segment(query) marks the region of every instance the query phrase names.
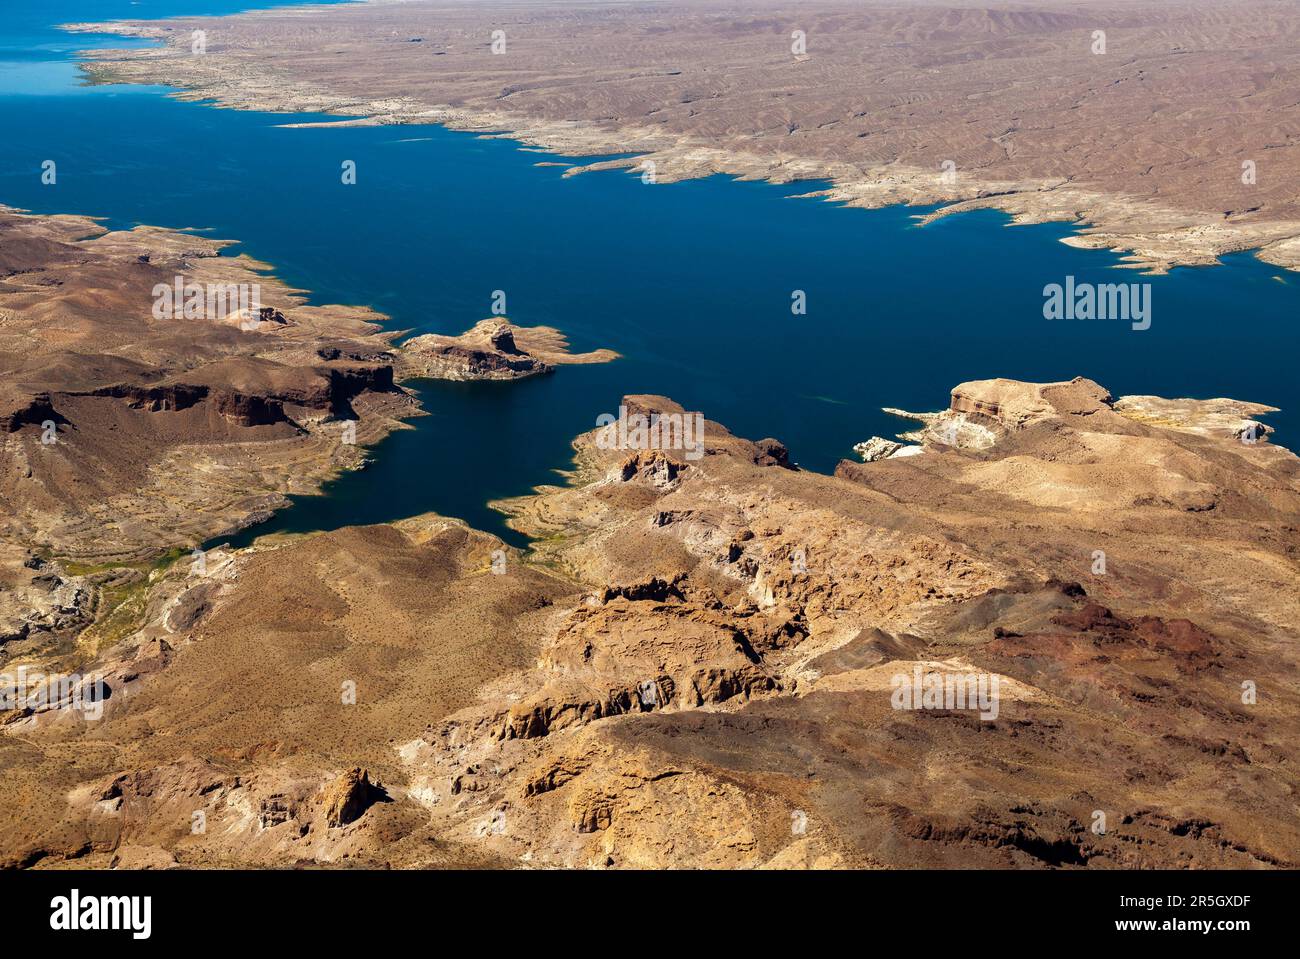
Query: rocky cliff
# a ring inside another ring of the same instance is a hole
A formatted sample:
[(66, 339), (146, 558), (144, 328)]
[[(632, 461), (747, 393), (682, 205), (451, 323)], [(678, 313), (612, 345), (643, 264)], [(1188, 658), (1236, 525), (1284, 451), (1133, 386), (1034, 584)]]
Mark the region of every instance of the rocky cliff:
[[(67, 710), (9, 716), (0, 841), (9, 865), (281, 865), (304, 861), (404, 866), (733, 867), (1293, 867), (1300, 862), (1300, 834), (1291, 815), (1296, 734), (1300, 460), (1266, 440), (1243, 443), (1226, 402), (1116, 398), (1083, 379), (1049, 385), (991, 381), (959, 385), (949, 410), (928, 415), (918, 455), (842, 465), (833, 477), (791, 469), (774, 441), (749, 442), (708, 421), (703, 454), (610, 448), (593, 433), (577, 438), (573, 482), (500, 505), (536, 542), (525, 555), (459, 523), (431, 516), (283, 541), (226, 556), (201, 576), (179, 564), (152, 576), (142, 598), (142, 627), (98, 655), (113, 692), (98, 723), (73, 719)], [(983, 702), (952, 699), (953, 681), (968, 676), (997, 691)], [(669, 416), (685, 411), (662, 397), (626, 397), (625, 406)], [(952, 419), (980, 432), (950, 443)], [(900, 704), (898, 688), (915, 677), (917, 700)]]

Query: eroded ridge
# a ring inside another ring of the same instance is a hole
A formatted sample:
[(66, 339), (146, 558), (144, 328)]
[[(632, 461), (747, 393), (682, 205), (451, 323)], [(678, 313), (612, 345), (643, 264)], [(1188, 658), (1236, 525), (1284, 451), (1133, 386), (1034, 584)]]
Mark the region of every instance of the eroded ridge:
[[(10, 864), (277, 865), (305, 861), (403, 865), (860, 867), (961, 866), (1296, 866), (1300, 837), (1289, 814), (1297, 716), (1295, 638), (1300, 462), (1265, 436), (1247, 443), (1220, 401), (1115, 399), (1094, 382), (1045, 384), (995, 380), (963, 384), (915, 437), (921, 453), (841, 466), (834, 477), (797, 470), (777, 440), (748, 441), (706, 421), (700, 457), (669, 448), (617, 448), (600, 429), (577, 438), (573, 482), (501, 504), (516, 527), (540, 538), (526, 555), (457, 522), (431, 516), (266, 544), (234, 554), (206, 576), (175, 565), (150, 581), (143, 626), (95, 663), (113, 691), (96, 723), (57, 709), (9, 713), (0, 749), (24, 754), (4, 778), (0, 843)], [(629, 416), (687, 412), (663, 397), (625, 397)], [(978, 680), (959, 701), (950, 694), (956, 676)]]

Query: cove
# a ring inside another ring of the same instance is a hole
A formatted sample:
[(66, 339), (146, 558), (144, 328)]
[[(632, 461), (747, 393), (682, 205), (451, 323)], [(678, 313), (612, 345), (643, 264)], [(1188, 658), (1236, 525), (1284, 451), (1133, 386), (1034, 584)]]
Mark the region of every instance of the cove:
[[(231, 12), (247, 5), (216, 0), (73, 1), (51, 14), (36, 0), (21, 0), (0, 52), (0, 202), (41, 212), (100, 215), (111, 228), (145, 223), (231, 238), (317, 302), (363, 303), (389, 315), (394, 329), (456, 334), (489, 314), (494, 290), (504, 290), (512, 322), (558, 326), (578, 351), (608, 346), (624, 355), (612, 364), (563, 367), (551, 376), (513, 383), (411, 383), (428, 413), (376, 446), (370, 468), (343, 477), (239, 537), (392, 520), (432, 509), (523, 543), (486, 504), (551, 481), (570, 461), (570, 442), (631, 393), (661, 393), (749, 438), (775, 436), (805, 468), (828, 472), (862, 440), (908, 428), (879, 407), (937, 410), (960, 381), (999, 376), (1041, 381), (1088, 375), (1116, 393), (1233, 397), (1283, 408), (1268, 419), (1284, 446), (1294, 444), (1300, 278), (1242, 253), (1219, 265), (1146, 278), (1117, 268), (1119, 257), (1057, 243), (1072, 231), (1065, 223), (1009, 228), (1006, 216), (990, 211), (958, 215), (918, 228), (915, 209), (854, 210), (795, 196), (825, 185), (740, 182), (721, 177), (650, 186), (631, 173), (605, 172), (565, 178), (561, 168), (535, 164), (567, 159), (523, 150), (511, 141), (419, 126), (287, 129), (282, 124), (329, 118), (230, 111), (168, 99), (159, 87), (78, 86), (72, 52), (92, 45), (127, 46), (121, 39), (71, 36), (52, 29), (55, 21)], [(1079, 284), (1150, 282), (1151, 326), (1139, 332), (1123, 321), (1045, 320), (1043, 289), (1069, 277)], [(56, 161), (58, 185), (41, 184), (41, 164)], [(355, 161), (357, 184), (341, 183), (341, 164)], [(807, 315), (791, 313), (792, 292), (806, 294)]]

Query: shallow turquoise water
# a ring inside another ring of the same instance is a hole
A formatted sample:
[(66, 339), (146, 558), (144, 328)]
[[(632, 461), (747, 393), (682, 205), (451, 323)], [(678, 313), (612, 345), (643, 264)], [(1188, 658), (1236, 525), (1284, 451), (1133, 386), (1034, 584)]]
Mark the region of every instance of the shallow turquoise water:
[[(436, 510), (501, 533), (505, 527), (485, 501), (526, 491), (569, 463), (569, 442), (629, 392), (663, 393), (748, 437), (775, 436), (808, 468), (829, 471), (859, 440), (908, 428), (879, 408), (940, 409), (956, 382), (996, 375), (1042, 381), (1087, 375), (1115, 392), (1250, 399), (1284, 408), (1270, 419), (1283, 443), (1293, 440), (1300, 277), (1268, 267), (1244, 253), (1220, 266), (1146, 278), (1113, 269), (1118, 257), (1056, 243), (1070, 232), (1063, 224), (1008, 228), (1002, 214), (981, 211), (917, 228), (914, 209), (854, 210), (791, 196), (819, 187), (741, 183), (722, 177), (654, 187), (622, 171), (563, 178), (559, 168), (534, 165), (551, 157), (436, 127), (281, 129), (305, 118), (230, 111), (165, 99), (158, 87), (79, 87), (67, 57), (96, 40), (54, 32), (41, 3), (19, 0), (0, 45), (0, 202), (40, 211), (101, 215), (114, 227), (142, 223), (203, 229), (272, 264), (287, 283), (313, 291), (312, 302), (364, 303), (389, 314), (396, 329), (457, 333), (489, 314), (493, 290), (505, 290), (514, 323), (557, 325), (580, 351), (605, 345), (625, 355), (614, 364), (562, 368), (552, 377), (509, 384), (415, 384), (429, 414), (380, 444), (370, 469), (343, 477), (322, 497), (305, 497), (257, 531), (327, 528)], [(1121, 321), (1044, 321), (1042, 288), (1071, 274), (1083, 282), (1151, 281), (1153, 326), (1139, 333)], [(248, 5), (224, 0), (81, 1), (59, 5), (57, 21), (229, 11)], [(791, 315), (791, 291), (807, 291), (808, 315)], [(41, 162), (58, 162), (57, 186), (40, 184)], [(357, 185), (339, 182), (343, 160), (357, 163)]]

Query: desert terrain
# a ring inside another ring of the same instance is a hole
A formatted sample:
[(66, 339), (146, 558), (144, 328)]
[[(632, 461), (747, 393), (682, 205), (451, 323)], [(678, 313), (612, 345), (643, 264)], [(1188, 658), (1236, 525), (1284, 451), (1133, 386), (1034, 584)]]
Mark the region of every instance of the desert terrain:
[[(1270, 439), (1269, 408), (1250, 399), (1116, 396), (1086, 375), (1044, 384), (997, 378), (954, 384), (946, 409), (896, 412), (898, 435), (868, 438), (829, 475), (798, 468), (780, 438), (743, 437), (704, 417), (697, 445), (633, 441), (604, 427), (577, 436), (563, 481), (496, 504), (529, 549), (438, 514), (223, 546), (220, 540), (367, 459), (367, 448), (420, 412), (411, 379), (514, 380), (619, 359), (611, 350), (572, 354), (562, 330), (488, 318), (457, 335), (403, 336), (367, 307), (317, 306), (225, 241), (144, 226), (113, 232), (91, 219), (0, 210), (0, 518), (0, 695), (21, 674), (28, 697), (0, 702), (0, 868), (770, 868), (1300, 868), (1296, 765), (1300, 728), (1300, 458)], [(116, 27), (167, 41), (160, 49), (99, 53), (92, 77), (170, 83), (236, 108), (331, 112), (352, 123), (436, 122), (508, 135), (570, 155), (640, 154), (611, 162), (665, 180), (722, 172), (781, 180), (824, 176), (844, 202), (995, 205), (1025, 219), (1078, 219), (1078, 242), (1132, 251), (1131, 265), (1156, 270), (1246, 248), (1293, 266), (1300, 225), (1287, 120), (1294, 29), (1275, 3), (775, 4), (455, 4), (411, 0)], [(258, 285), (258, 308), (160, 316), (159, 302), (188, 287)], [(685, 422), (695, 414), (665, 396), (628, 395), (607, 400), (641, 423)], [(976, 705), (942, 695), (964, 676), (997, 690)], [(1240, 161), (1258, 156), (1260, 181), (1245, 192)], [(1107, 30), (1107, 54), (1088, 52), (1092, 29)], [(192, 30), (206, 30), (206, 53), (190, 54)], [(936, 179), (943, 159), (955, 160), (956, 183)], [(506, 30), (506, 54), (491, 53), (492, 29)], [(807, 53), (790, 52), (795, 29), (806, 31)]]
[[(6, 507), (0, 532), (0, 639), (9, 654), (29, 641), (40, 648), (51, 626), (86, 626), (121, 606), (132, 609), (142, 582), (160, 558), (190, 553), (210, 540), (266, 518), (294, 493), (312, 493), (341, 470), (365, 467), (367, 448), (421, 410), (400, 383), (414, 376), (489, 380), (514, 363), (533, 376), (570, 362), (609, 362), (613, 352), (570, 355), (564, 337), (548, 327), (514, 328), (504, 316), (484, 321), (462, 336), (421, 336), (395, 347), (400, 332), (380, 329), (384, 317), (365, 308), (310, 305), (247, 255), (222, 256), (228, 242), (147, 227), (112, 233), (84, 216), (35, 216), (0, 207), (0, 414), (6, 453), (0, 465), (0, 494)], [(212, 315), (183, 315), (188, 290), (199, 290), (205, 314), (209, 290), (243, 288), (260, 293), (259, 309), (239, 308), (233, 295)], [(154, 310), (174, 288), (180, 316)], [(54, 556), (71, 575), (61, 577), (44, 564)], [(108, 603), (95, 586), (111, 591)]]
[[(113, 31), (162, 40), (158, 49), (92, 52), (87, 71), (96, 80), (173, 84), (187, 97), (243, 109), (337, 113), (349, 123), (436, 123), (510, 137), (567, 155), (636, 155), (593, 164), (623, 166), (661, 182), (718, 173), (783, 182), (817, 177), (832, 184), (821, 196), (860, 207), (907, 203), (940, 205), (939, 215), (984, 207), (1003, 209), (1020, 221), (1069, 220), (1081, 228), (1070, 243), (1121, 250), (1136, 269), (1212, 263), (1223, 253), (1251, 249), (1271, 263), (1294, 268), (1300, 261), (1300, 145), (1295, 120), (1300, 32), (1291, 4), (1274, 0), (1084, 0), (1021, 2), (822, 0), (801, 3), (668, 0), (654, 4), (405, 1), (263, 11), (237, 17), (118, 23)], [(195, 30), (204, 31), (203, 53), (194, 53)]]
[[(6, 667), (48, 664), (60, 638), (74, 637), (57, 662), (107, 684), (96, 719), (56, 702), (5, 714), (0, 844), (9, 867), (110, 867), (350, 865), (414, 867), (770, 868), (1296, 866), (1300, 853), (1294, 814), (1300, 460), (1266, 440), (1242, 441), (1265, 408), (1237, 402), (1114, 398), (1095, 382), (1034, 384), (997, 380), (958, 385), (948, 410), (918, 415), (917, 454), (842, 464), (833, 477), (795, 469), (778, 440), (748, 441), (707, 422), (702, 455), (610, 448), (598, 431), (577, 438), (571, 481), (500, 505), (536, 542), (527, 554), (441, 516), (260, 541), (248, 550), (215, 551), (205, 567), (162, 561), (141, 581), (129, 625), (91, 647), (84, 623), (53, 624), (6, 650)], [(1001, 695), (992, 718), (959, 708), (897, 709), (891, 694), (898, 676), (996, 675)], [(624, 397), (631, 415), (684, 412), (664, 397)], [(52, 557), (27, 575), (64, 578), (68, 564)]]

